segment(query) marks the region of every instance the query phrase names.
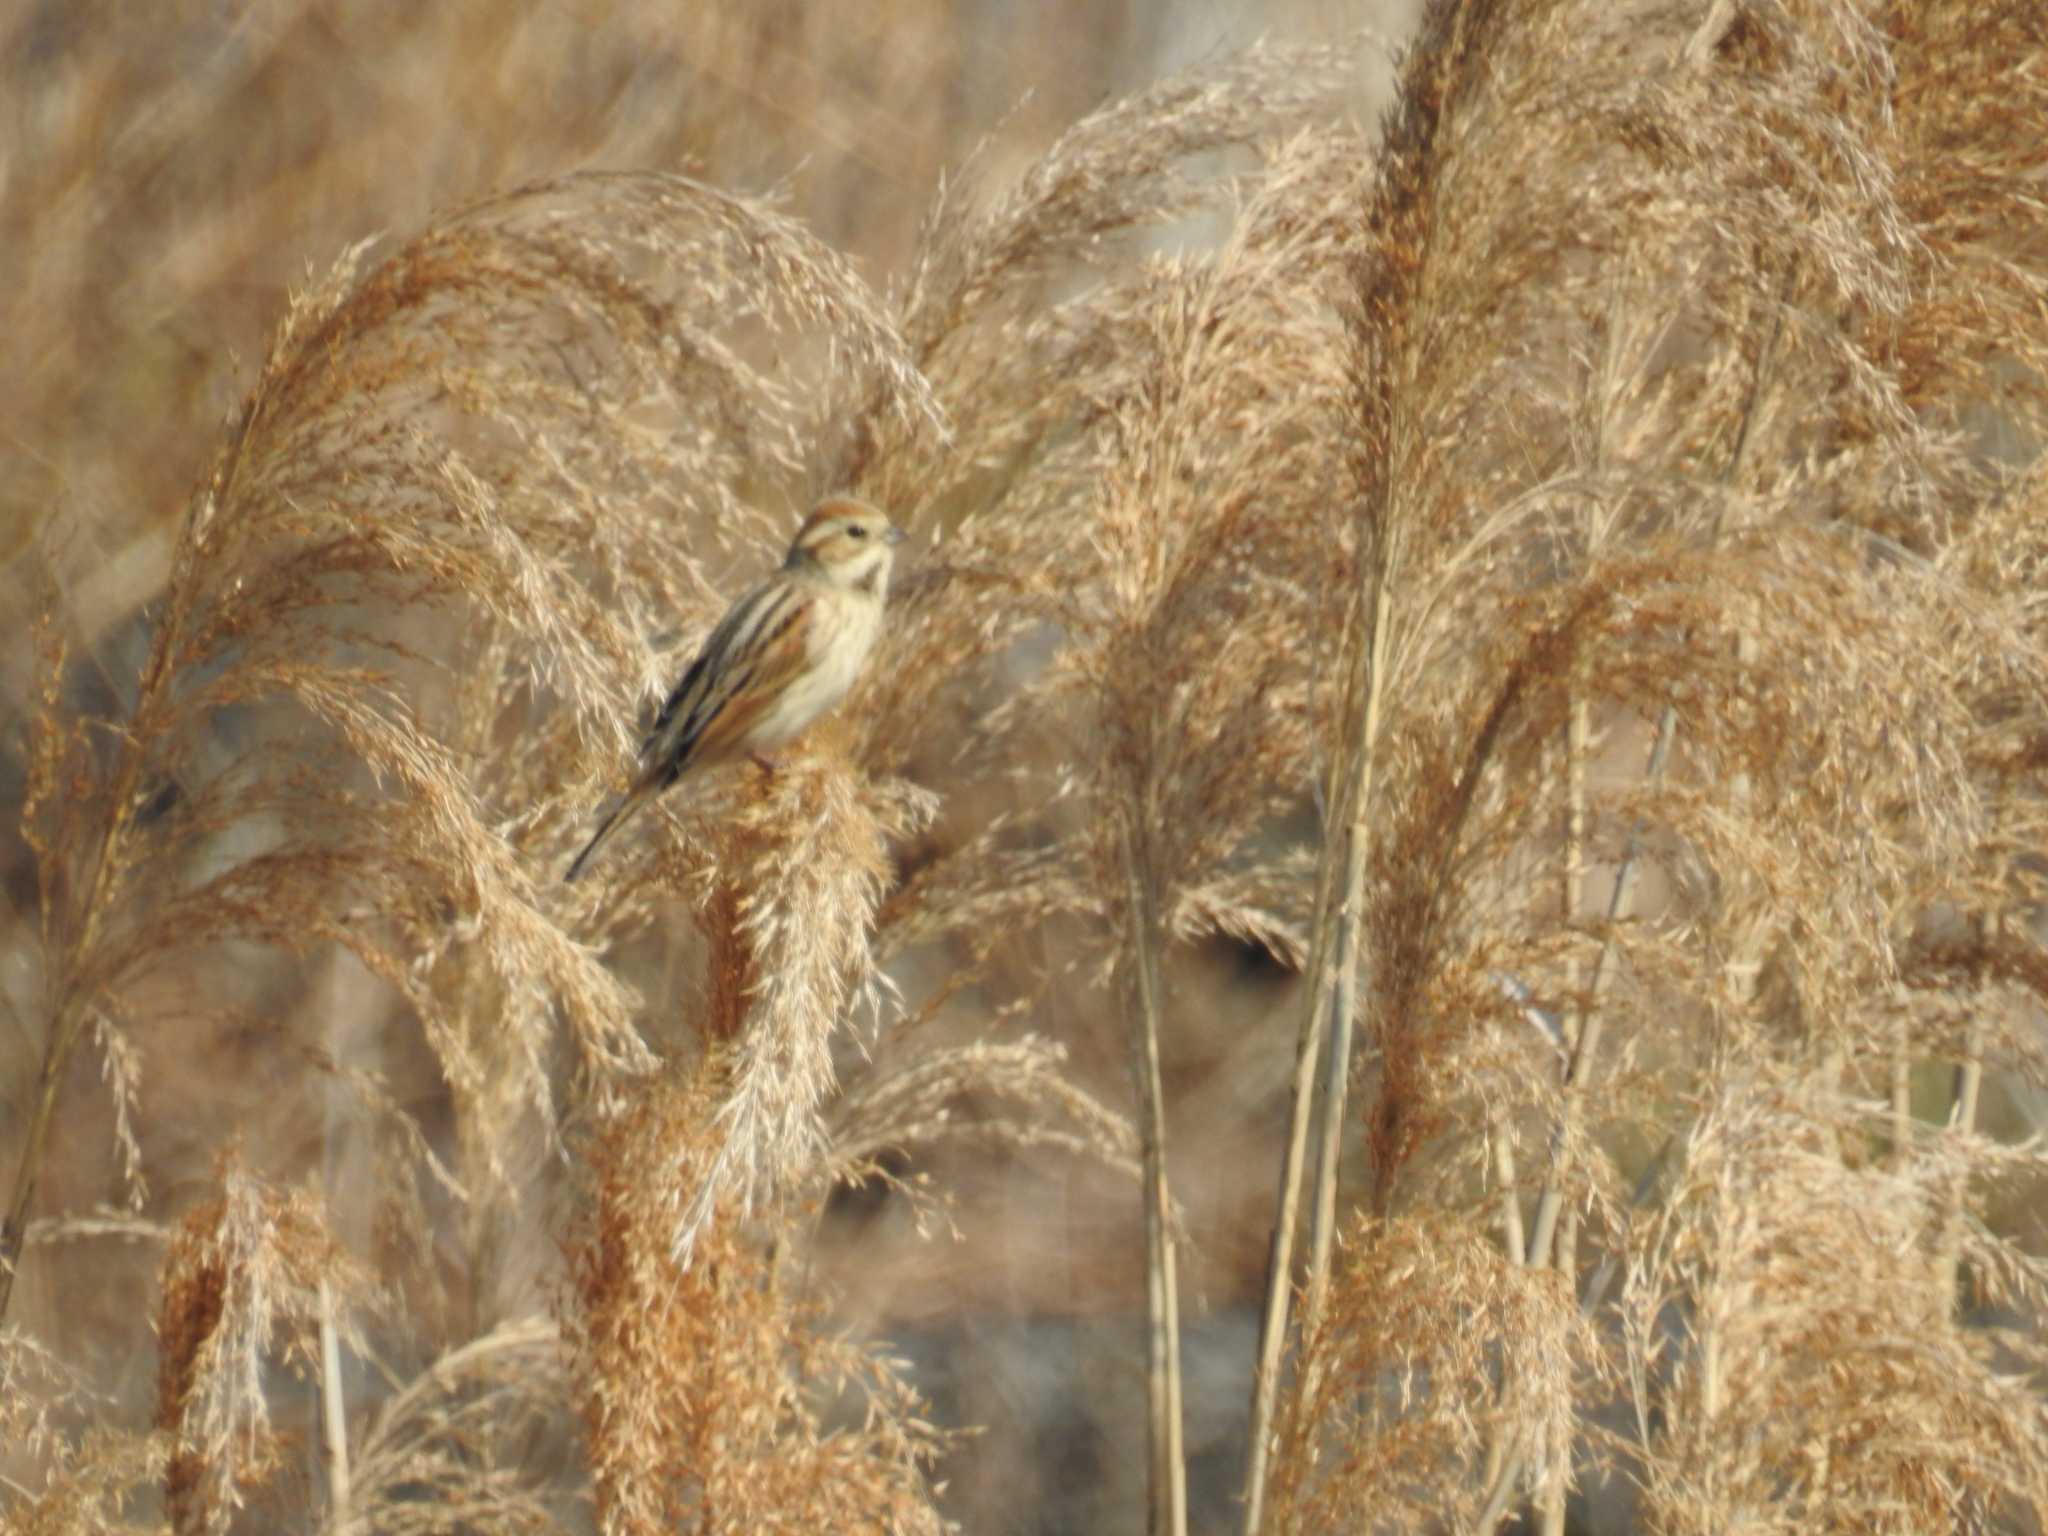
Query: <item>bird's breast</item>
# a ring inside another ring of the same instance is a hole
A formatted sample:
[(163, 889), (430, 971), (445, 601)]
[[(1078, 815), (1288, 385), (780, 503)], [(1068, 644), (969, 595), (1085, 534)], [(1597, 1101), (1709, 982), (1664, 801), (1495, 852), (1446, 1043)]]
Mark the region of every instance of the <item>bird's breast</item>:
[(834, 707), (852, 687), (880, 633), (883, 604), (858, 593), (830, 591), (818, 595), (807, 636), (807, 666), (792, 680), (781, 700), (763, 721), (758, 735), (765, 746), (794, 737), (822, 714)]

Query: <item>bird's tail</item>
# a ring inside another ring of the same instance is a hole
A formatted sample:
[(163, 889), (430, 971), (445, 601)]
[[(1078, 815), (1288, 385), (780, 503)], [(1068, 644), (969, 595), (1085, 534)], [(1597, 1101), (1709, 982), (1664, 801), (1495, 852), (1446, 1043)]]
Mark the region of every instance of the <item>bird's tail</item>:
[(598, 850), (631, 814), (662, 787), (663, 781), (658, 775), (635, 785), (614, 809), (606, 814), (593, 836), (569, 867), (564, 877), (565, 884), (577, 880)]

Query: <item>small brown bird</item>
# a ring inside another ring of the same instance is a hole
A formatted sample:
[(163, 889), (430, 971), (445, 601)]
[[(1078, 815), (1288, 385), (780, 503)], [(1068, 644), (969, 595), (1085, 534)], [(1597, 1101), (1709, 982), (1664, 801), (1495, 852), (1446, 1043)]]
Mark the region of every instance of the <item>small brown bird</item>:
[(665, 703), (640, 752), (640, 768), (626, 796), (603, 820), (564, 878), (576, 880), (598, 849), (635, 810), (693, 768), (750, 754), (758, 759), (796, 736), (840, 701), (855, 682), (880, 633), (894, 548), (905, 536), (882, 512), (849, 495), (822, 500), (798, 530), (780, 570), (737, 602), (722, 618)]

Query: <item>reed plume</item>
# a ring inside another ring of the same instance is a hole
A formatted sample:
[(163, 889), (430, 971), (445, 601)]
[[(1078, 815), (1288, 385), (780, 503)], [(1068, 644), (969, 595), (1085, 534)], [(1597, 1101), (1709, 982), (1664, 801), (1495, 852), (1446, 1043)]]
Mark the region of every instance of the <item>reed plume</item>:
[[(1376, 131), (1361, 126), (1361, 48), (1259, 46), (1109, 101), (1011, 171), (1001, 138), (855, 261), (806, 172), (784, 200), (658, 172), (552, 174), (357, 247), (295, 297), (186, 509), (132, 658), (76, 615), (79, 561), (53, 549), (20, 781), (37, 919), (0, 1270), (0, 1436), (8, 1530), (449, 1529), (1134, 1528), (1564, 1530), (1578, 1509), (1657, 1530), (2027, 1528), (2048, 1519), (2039, 1320), (2048, 1292), (2025, 1217), (2041, 1186), (2040, 752), (2048, 678), (2038, 587), (2048, 406), (2038, 18), (2023, 0), (1432, 0)], [(555, 880), (684, 661), (804, 505), (833, 490), (868, 498), (909, 530), (882, 645), (845, 707), (770, 768), (733, 764), (662, 800), (573, 888)], [(939, 1366), (1021, 1317), (1042, 1341), (1114, 1340), (1059, 1437), (1008, 1410), (1013, 1378)], [(159, 1319), (154, 1396), (89, 1365), (120, 1309)], [(1098, 1479), (1016, 1473), (1037, 1443), (1094, 1456)], [(1263, 1304), (1260, 1351), (1219, 1369), (1217, 1339)], [(858, 137), (847, 185), (880, 186), (887, 126)], [(64, 1286), (116, 1242), (121, 1285)]]

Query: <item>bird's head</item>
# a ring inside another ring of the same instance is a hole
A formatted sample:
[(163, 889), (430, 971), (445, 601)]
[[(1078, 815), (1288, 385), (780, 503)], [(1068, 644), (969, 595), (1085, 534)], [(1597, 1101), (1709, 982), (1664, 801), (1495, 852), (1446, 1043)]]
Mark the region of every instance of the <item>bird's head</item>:
[(811, 570), (838, 586), (884, 596), (895, 547), (906, 536), (884, 513), (865, 502), (849, 496), (833, 496), (819, 503), (798, 530), (785, 563), (787, 568)]

